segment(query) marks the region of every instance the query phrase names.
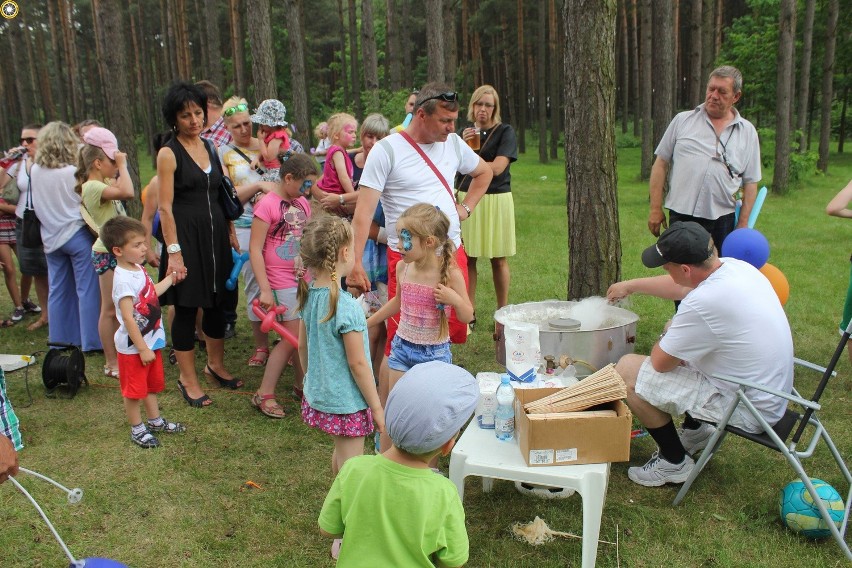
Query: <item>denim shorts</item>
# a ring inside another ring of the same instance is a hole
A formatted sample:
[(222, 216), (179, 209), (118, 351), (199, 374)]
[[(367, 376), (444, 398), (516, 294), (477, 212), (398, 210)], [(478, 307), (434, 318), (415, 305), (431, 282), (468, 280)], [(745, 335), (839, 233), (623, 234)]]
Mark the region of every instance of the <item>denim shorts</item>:
[(395, 335), (391, 344), (391, 351), (388, 361), (389, 368), (403, 372), (407, 371), (412, 367), (418, 364), (431, 361), (441, 361), (452, 364), (452, 355), (449, 341), (440, 344), (428, 345), (418, 344), (402, 339), (399, 335)]

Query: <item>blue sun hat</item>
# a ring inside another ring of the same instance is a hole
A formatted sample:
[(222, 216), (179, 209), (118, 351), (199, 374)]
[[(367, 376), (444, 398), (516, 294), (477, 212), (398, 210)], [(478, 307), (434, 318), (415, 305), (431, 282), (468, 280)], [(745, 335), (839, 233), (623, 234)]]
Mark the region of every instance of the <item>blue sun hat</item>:
[(273, 99), (266, 99), (259, 105), (250, 118), (253, 123), (273, 127), (280, 126), (284, 127), (288, 126), (288, 122), (285, 120), (286, 116), (286, 107), (279, 100)]

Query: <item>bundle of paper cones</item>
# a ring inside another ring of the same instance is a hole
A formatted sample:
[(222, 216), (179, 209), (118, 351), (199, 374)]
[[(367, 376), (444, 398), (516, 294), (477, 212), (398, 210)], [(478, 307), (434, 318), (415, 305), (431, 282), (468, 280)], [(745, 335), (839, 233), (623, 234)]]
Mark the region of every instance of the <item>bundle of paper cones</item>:
[(615, 371), (614, 366), (610, 364), (572, 386), (563, 389), (556, 393), (524, 405), (525, 410), (530, 414), (559, 413), (582, 411), (595, 406), (626, 398), (626, 386), (620, 375)]

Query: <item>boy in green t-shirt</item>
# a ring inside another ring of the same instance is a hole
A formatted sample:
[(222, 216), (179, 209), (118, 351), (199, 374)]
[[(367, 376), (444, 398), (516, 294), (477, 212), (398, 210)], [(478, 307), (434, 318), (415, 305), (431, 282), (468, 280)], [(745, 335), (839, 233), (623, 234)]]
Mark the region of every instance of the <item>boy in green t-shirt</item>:
[(462, 368), (438, 360), (414, 366), (400, 378), (389, 395), (385, 410), (386, 428), (393, 445), (382, 455), (364, 455), (347, 460), (337, 476), (324, 502), (319, 519), (320, 533), (331, 538), (345, 538), (339, 550), (338, 567), (413, 566), (435, 566), (458, 567), (467, 563), (469, 548), (464, 512), (457, 490), (448, 479), (433, 472), (428, 465), (433, 456), (450, 454), (461, 429), (474, 412), (479, 393), (475, 378)]

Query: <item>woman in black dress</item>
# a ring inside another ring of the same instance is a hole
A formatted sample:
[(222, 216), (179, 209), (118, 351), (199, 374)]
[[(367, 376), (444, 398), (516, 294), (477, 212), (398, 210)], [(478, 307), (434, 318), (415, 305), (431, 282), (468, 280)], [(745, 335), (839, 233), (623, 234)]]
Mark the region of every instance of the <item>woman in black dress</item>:
[(231, 246), (236, 243), (233, 225), (225, 219), (219, 200), (222, 171), (218, 169), (213, 146), (199, 137), (207, 121), (206, 97), (203, 91), (191, 83), (176, 83), (168, 90), (163, 103), (163, 116), (174, 134), (157, 155), (160, 221), (165, 243), (160, 264), (160, 279), (171, 273), (177, 283), (161, 297), (161, 304), (174, 306), (174, 318), (171, 330), (171, 338), (180, 372), (178, 388), (190, 407), (208, 406), (211, 402), (199, 384), (195, 366), (195, 320), (199, 307), (203, 312), (202, 329), (206, 337), (207, 363), (204, 372), (224, 386), (235, 389), (242, 386), (242, 381), (233, 378), (224, 367), (224, 343), (225, 321), (223, 308), (228, 305), (229, 296), (238, 292), (227, 290), (225, 283), (232, 268)]

